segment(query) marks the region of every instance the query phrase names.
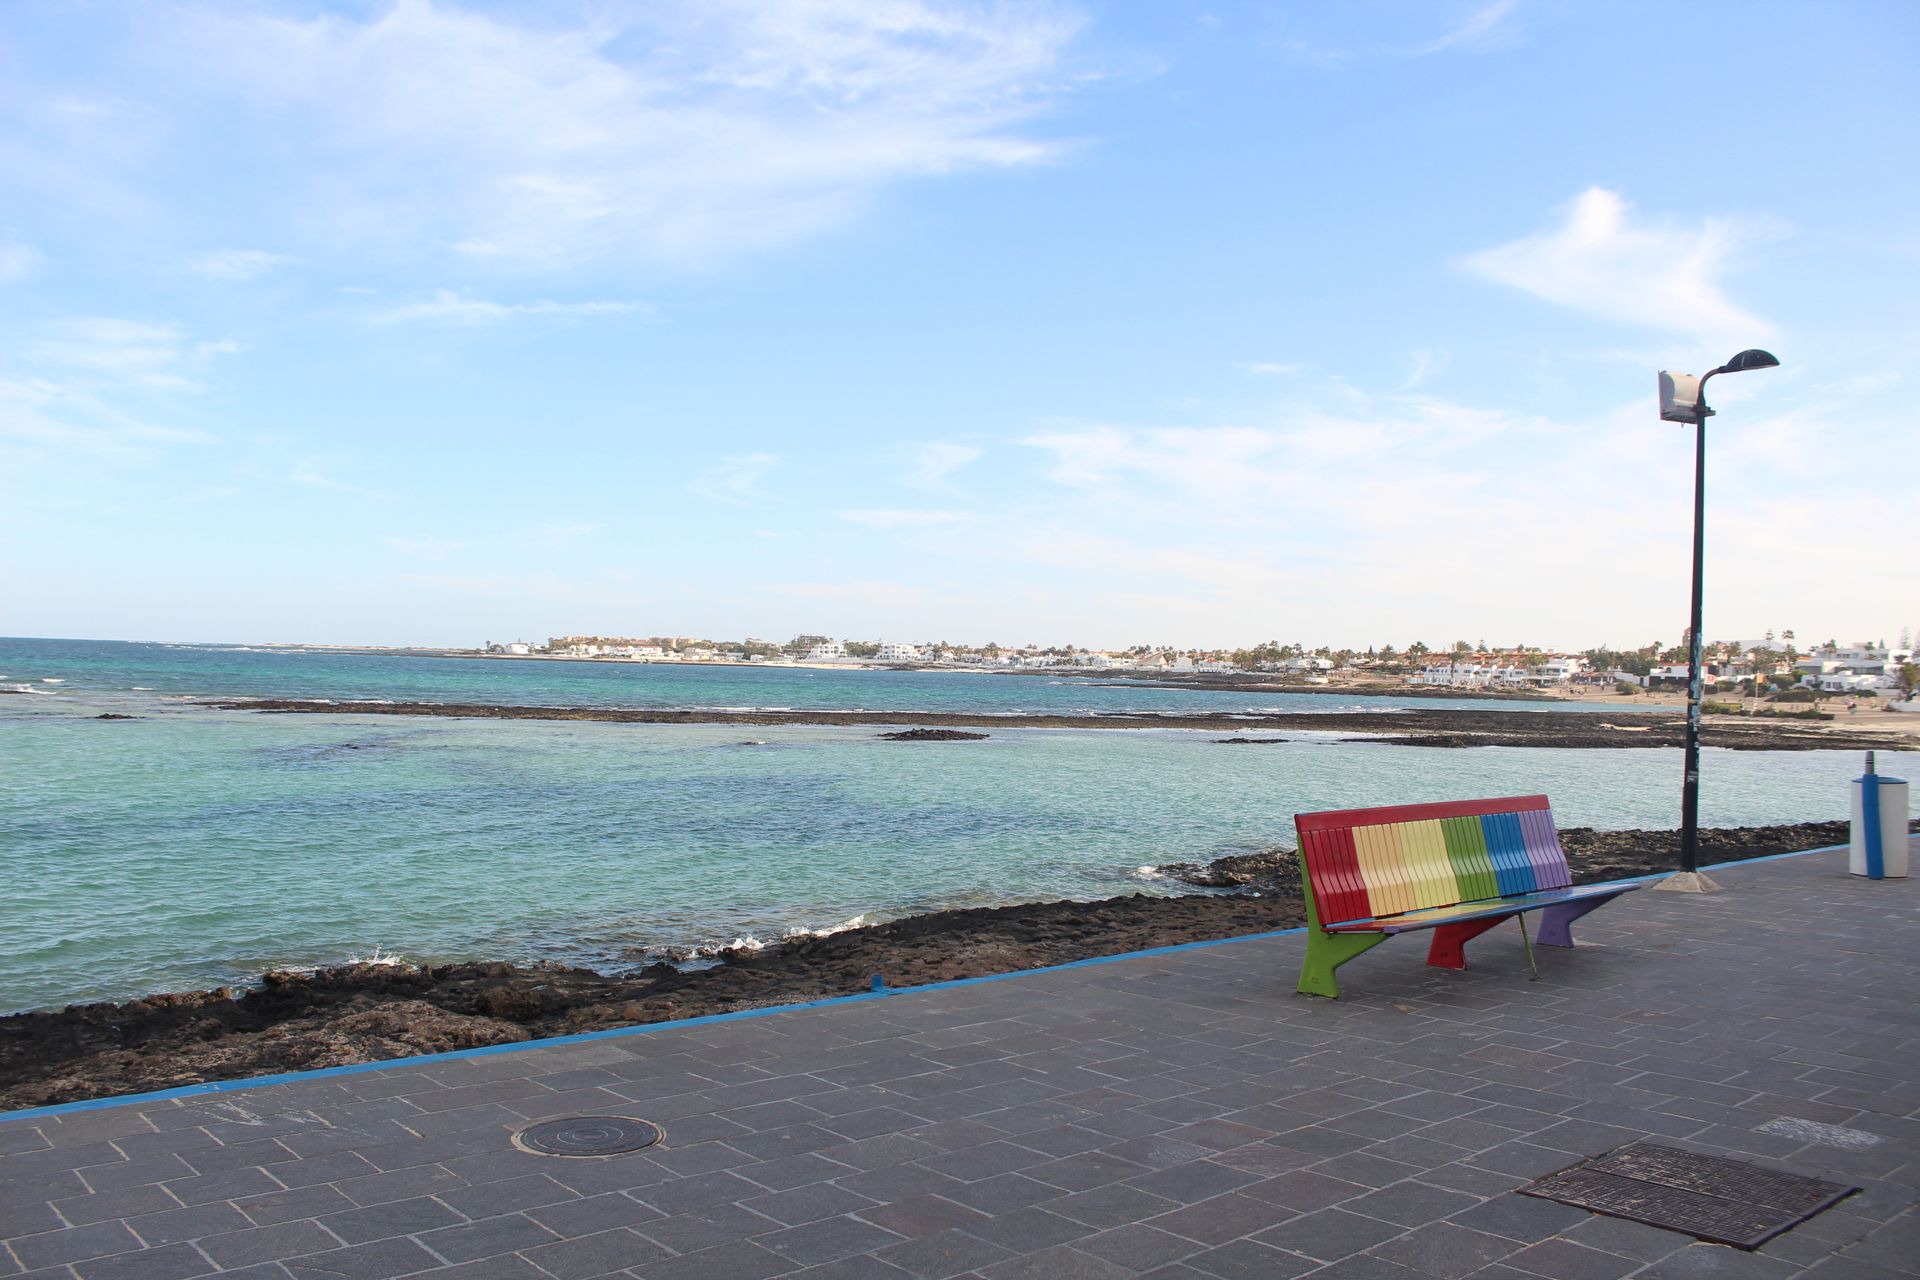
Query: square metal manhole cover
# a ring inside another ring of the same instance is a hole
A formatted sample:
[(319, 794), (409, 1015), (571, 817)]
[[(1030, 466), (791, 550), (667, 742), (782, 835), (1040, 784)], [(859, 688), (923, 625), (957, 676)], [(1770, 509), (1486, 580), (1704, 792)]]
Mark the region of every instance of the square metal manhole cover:
[(1750, 1251), (1861, 1188), (1764, 1168), (1747, 1162), (1700, 1154), (1649, 1142), (1637, 1142), (1535, 1181), (1520, 1193), (1684, 1233)]

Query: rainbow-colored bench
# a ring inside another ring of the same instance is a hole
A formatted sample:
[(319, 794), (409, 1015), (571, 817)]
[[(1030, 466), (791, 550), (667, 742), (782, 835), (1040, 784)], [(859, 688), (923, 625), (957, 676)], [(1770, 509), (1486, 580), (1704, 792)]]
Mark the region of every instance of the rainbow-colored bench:
[(1573, 886), (1546, 795), (1320, 812), (1295, 815), (1308, 927), (1308, 946), (1298, 990), (1337, 999), (1336, 968), (1397, 933), (1433, 929), (1428, 964), (1465, 970), (1464, 943), (1506, 919), (1533, 910), (1543, 911), (1536, 940), (1545, 946), (1572, 947), (1571, 922), (1621, 894), (1640, 887), (1638, 883)]

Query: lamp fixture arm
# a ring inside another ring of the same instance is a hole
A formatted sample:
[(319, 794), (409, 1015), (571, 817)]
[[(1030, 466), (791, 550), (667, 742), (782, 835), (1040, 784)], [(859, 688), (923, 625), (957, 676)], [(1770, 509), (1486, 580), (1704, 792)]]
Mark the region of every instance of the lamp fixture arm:
[(1712, 410), (1708, 407), (1705, 397), (1706, 385), (1711, 378), (1727, 371), (1727, 366), (1722, 365), (1711, 370), (1700, 378), (1697, 391), (1696, 414), (1696, 424), (1704, 426), (1706, 418), (1712, 414)]

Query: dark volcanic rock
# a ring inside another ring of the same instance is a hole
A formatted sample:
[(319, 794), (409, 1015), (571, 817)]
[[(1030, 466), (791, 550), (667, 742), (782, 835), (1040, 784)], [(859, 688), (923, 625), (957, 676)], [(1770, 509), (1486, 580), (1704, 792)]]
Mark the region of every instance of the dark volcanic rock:
[[(1015, 728), (1130, 729), (1196, 729), (1237, 734), (1307, 730), (1378, 734), (1363, 741), (1430, 747), (1518, 746), (1552, 748), (1671, 747), (1681, 745), (1684, 720), (1679, 714), (1622, 712), (1617, 718), (1594, 712), (1428, 709), (1204, 715), (1145, 712), (1086, 715), (1027, 714), (1008, 716), (970, 712), (796, 710), (743, 712), (687, 709), (519, 706), (447, 703), (367, 703), (290, 699), (214, 700), (200, 705), (259, 713), (410, 716), (661, 724), (909, 726), (971, 730)], [(1702, 728), (1705, 745), (1743, 750), (1859, 749), (1914, 750), (1920, 740), (1899, 732), (1870, 732), (1855, 724), (1844, 729), (1795, 721), (1727, 716), (1710, 718)]]
[(92, 718), (97, 720), (110, 721), (123, 721), (143, 719), (145, 717), (114, 713), (103, 713)]
[(1254, 853), (1227, 855), (1205, 864), (1187, 862), (1170, 864), (1158, 868), (1166, 877), (1200, 887), (1250, 889), (1263, 892), (1298, 891), (1299, 867), (1297, 856), (1293, 850), (1272, 846)]
[(878, 735), (881, 740), (892, 741), (970, 741), (985, 740), (989, 738), (988, 734), (946, 729), (917, 728), (903, 731), (886, 733)]
[[(863, 992), (875, 973), (896, 987), (1013, 971), (1185, 942), (1232, 937), (1297, 926), (1304, 918), (1294, 854), (1278, 847), (1163, 870), (1192, 883), (1251, 891), (1158, 897), (1141, 894), (1088, 902), (1056, 902), (928, 913), (820, 937), (799, 937), (757, 952), (730, 952), (722, 965), (686, 972), (661, 963), (613, 977), (579, 968), (475, 962), (423, 966), (378, 964), (267, 974), (256, 987), (156, 995), (140, 1000), (0, 1017), (0, 1110), (566, 1034)], [(1677, 863), (1677, 831), (1562, 831), (1576, 883), (1672, 869)], [(1845, 822), (1702, 831), (1703, 863), (1839, 844), (1848, 837)]]
[[(1560, 839), (1578, 881), (1606, 880), (1678, 869), (1681, 833), (1676, 829), (1607, 831), (1585, 828), (1562, 828)], [(1743, 860), (1767, 855), (1847, 844), (1850, 826), (1845, 820), (1734, 828), (1702, 828), (1699, 833), (1699, 859), (1702, 865)]]

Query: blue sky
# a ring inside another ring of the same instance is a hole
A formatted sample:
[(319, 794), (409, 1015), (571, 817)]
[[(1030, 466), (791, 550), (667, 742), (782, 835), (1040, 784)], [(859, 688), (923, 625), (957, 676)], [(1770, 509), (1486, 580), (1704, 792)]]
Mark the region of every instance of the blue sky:
[(1673, 643), (1686, 620), (1690, 433), (1656, 421), (1655, 370), (1704, 371), (1747, 345), (1775, 350), (1783, 368), (1714, 381), (1709, 472), (1709, 637), (1889, 638), (1920, 619), (1911, 373), (1919, 266), (1920, 9), (1910, 4), (1551, 4), (1525, 0), (1286, 4), (607, 3), (8, 3), (0, 29), (0, 634), (458, 644), (552, 633), (831, 634), (1004, 643)]

